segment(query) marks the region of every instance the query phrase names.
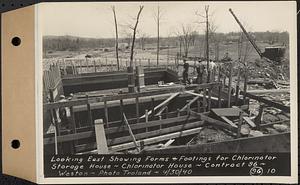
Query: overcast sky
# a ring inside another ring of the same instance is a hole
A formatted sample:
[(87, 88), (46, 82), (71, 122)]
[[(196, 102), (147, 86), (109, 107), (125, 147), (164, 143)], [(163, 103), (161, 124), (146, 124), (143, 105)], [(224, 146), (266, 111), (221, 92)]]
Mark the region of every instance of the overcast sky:
[(157, 10), (158, 4), (163, 14), (161, 22), (161, 36), (174, 36), (177, 30), (183, 25), (189, 24), (195, 28), (198, 32), (203, 33), (205, 24), (199, 24), (199, 22), (205, 20), (194, 13), (197, 12), (204, 15), (204, 6), (209, 5), (211, 16), (214, 23), (217, 27), (217, 32), (235, 32), (240, 30), (238, 25), (228, 10), (231, 7), (236, 15), (244, 25), (248, 31), (288, 31), (293, 29), (292, 24), (290, 20), (296, 10), (294, 3), (286, 2), (193, 2), (102, 2), (97, 2), (73, 3), (64, 2), (62, 3), (42, 3), (39, 7), (39, 18), (42, 22), (41, 27), (43, 31), (43, 35), (68, 35), (84, 37), (103, 38), (113, 38), (115, 33), (114, 28), (113, 16), (111, 6), (115, 4), (119, 28), (120, 37), (130, 30), (126, 25), (132, 23), (137, 13), (139, 5), (145, 5), (141, 15), (140, 22), (138, 26), (140, 34), (145, 34), (152, 37), (156, 36), (157, 29), (154, 15)]

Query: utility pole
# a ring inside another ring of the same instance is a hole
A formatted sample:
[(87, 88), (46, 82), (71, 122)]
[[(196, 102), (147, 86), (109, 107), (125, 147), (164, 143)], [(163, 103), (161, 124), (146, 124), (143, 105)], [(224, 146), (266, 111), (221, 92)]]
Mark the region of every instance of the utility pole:
[(207, 66), (207, 83), (211, 82), (210, 81), (210, 77), (209, 62), (209, 28), (208, 17), (209, 5), (207, 5), (206, 7), (205, 5), (206, 19), (206, 50)]

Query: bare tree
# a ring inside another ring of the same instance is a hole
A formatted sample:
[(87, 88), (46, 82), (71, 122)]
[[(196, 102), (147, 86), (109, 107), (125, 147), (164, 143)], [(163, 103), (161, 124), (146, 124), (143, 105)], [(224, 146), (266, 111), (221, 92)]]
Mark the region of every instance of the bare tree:
[(140, 15), (144, 7), (145, 6), (141, 6), (140, 5), (139, 10), (137, 14), (135, 25), (132, 27), (131, 25), (130, 27), (133, 31), (131, 46), (130, 55), (130, 67), (133, 67), (133, 61), (134, 49), (136, 37), (138, 22), (139, 24)]
[(118, 72), (120, 69), (119, 61), (118, 48), (118, 32), (117, 19), (115, 10), (115, 6), (110, 7), (112, 8), (113, 13), (114, 17), (115, 29), (115, 36), (116, 34), (115, 43), (115, 49), (117, 62)]
[(181, 30), (177, 32), (177, 33), (180, 43), (183, 47), (184, 53), (184, 57), (188, 57), (189, 49), (191, 45), (194, 41), (196, 37), (196, 33), (193, 28), (190, 24), (184, 25), (182, 23)]
[(148, 38), (147, 34), (143, 33), (145, 34), (140, 34), (139, 38), (140, 42), (141, 49), (144, 50), (145, 48), (145, 43), (147, 38)]
[(157, 67), (159, 64), (159, 58), (160, 42), (160, 25), (162, 16), (163, 16), (161, 12), (160, 6), (158, 4), (157, 9), (157, 11), (155, 15), (154, 13), (154, 17), (156, 21), (157, 25)]

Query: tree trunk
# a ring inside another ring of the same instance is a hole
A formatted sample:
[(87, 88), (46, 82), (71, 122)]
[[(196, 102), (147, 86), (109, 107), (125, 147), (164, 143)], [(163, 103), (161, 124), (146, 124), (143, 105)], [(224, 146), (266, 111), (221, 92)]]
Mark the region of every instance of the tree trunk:
[(112, 5), (113, 16), (114, 14), (115, 29), (116, 38), (115, 39), (115, 46), (116, 54), (117, 66), (119, 72), (120, 69), (119, 61), (118, 48), (118, 31), (117, 20), (115, 11), (115, 7), (113, 6)]
[(133, 29), (133, 34), (131, 47), (130, 60), (130, 67), (133, 67), (133, 60), (134, 48), (136, 36), (136, 32), (140, 16), (141, 13), (144, 7), (145, 6), (140, 6), (139, 12), (138, 12), (135, 25)]

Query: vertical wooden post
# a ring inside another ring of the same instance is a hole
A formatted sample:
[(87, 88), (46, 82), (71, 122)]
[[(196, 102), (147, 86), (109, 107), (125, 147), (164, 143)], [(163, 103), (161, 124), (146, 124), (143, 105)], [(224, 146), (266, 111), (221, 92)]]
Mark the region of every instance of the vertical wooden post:
[(136, 116), (137, 120), (136, 120), (138, 124), (139, 122), (139, 97), (136, 97)]
[(232, 79), (232, 74), (233, 66), (231, 62), (230, 66), (229, 77), (228, 92), (228, 108), (231, 107), (231, 93)]
[(218, 86), (218, 106), (220, 109), (221, 105), (221, 93), (222, 89), (221, 76), (221, 67), (219, 66), (218, 78), (218, 82), (221, 84)]
[(259, 108), (259, 112), (257, 116), (255, 117), (254, 122), (256, 125), (257, 130), (260, 130), (261, 129), (260, 125), (261, 127), (261, 123), (264, 109), (264, 105), (260, 105)]
[(96, 74), (97, 71), (95, 58), (93, 62), (94, 66), (94, 71)]
[(208, 89), (208, 111), (212, 110), (211, 109), (211, 95), (212, 97), (211, 93), (212, 89), (210, 86)]
[(239, 96), (239, 92), (240, 78), (240, 69), (238, 66), (238, 76), (236, 85), (235, 100), (235, 105), (238, 105)]
[(180, 117), (180, 109), (177, 109), (177, 117)]
[(72, 132), (75, 133), (76, 133), (76, 126), (74, 114), (73, 108), (71, 105), (70, 110), (70, 117)]
[(145, 112), (145, 122), (148, 122), (148, 109), (146, 109)]
[[(93, 120), (92, 115), (91, 108), (89, 103), (87, 103), (87, 107), (88, 115), (88, 121), (91, 127), (92, 125), (93, 127)], [(87, 102), (88, 102), (89, 97), (88, 96), (87, 94), (86, 96)]]
[(246, 104), (246, 100), (247, 86), (248, 76), (248, 72), (247, 67), (243, 68), (245, 69), (244, 74), (244, 86), (243, 99), (243, 103)]
[(151, 98), (151, 120), (154, 120), (155, 116), (155, 112), (154, 108), (155, 108), (154, 102), (154, 98)]
[(98, 119), (96, 120), (95, 121), (95, 132), (96, 136), (97, 152), (99, 154), (106, 154), (110, 153), (108, 151), (107, 142), (105, 134), (103, 121), (102, 119)]
[(82, 73), (82, 61), (83, 60), (79, 59), (80, 63), (80, 71), (79, 69), (81, 75)]
[(136, 83), (137, 89), (138, 90), (136, 91), (141, 92), (141, 89), (145, 87), (144, 71), (142, 67), (138, 66), (136, 68), (136, 77), (137, 81), (136, 79), (137, 85)]
[(141, 59), (139, 59), (139, 66), (141, 66)]
[(237, 138), (240, 138), (241, 136), (241, 128), (243, 120), (243, 115), (242, 117), (243, 113), (241, 110), (239, 114), (239, 119), (237, 133)]
[[(121, 118), (121, 122), (124, 123), (124, 119), (123, 114), (124, 112), (123, 99), (120, 99), (120, 110)], [(120, 89), (119, 94), (122, 94), (122, 90), (121, 91)]]
[(203, 92), (203, 104), (202, 102), (203, 108), (203, 112), (206, 112), (207, 110), (207, 103), (206, 94), (206, 90), (204, 87)]
[(104, 99), (104, 106), (105, 120), (105, 126), (108, 127), (109, 118), (108, 114), (108, 110), (107, 101), (108, 100)]
[(150, 59), (148, 59), (148, 68), (150, 68)]
[(133, 67), (129, 66), (128, 68), (127, 66), (128, 80), (128, 91), (129, 93), (133, 93), (135, 88), (135, 84), (134, 73)]

